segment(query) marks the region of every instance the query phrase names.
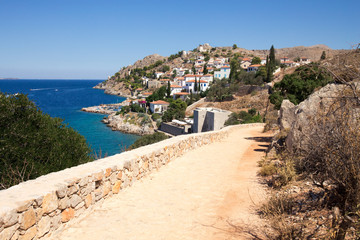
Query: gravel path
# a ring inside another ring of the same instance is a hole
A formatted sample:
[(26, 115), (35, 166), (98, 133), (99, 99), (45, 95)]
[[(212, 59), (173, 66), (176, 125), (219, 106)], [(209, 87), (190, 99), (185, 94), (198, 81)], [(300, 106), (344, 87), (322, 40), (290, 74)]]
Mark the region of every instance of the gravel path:
[(65, 240), (70, 239), (138, 239), (155, 240), (166, 239), (251, 239), (251, 233), (259, 234), (263, 222), (255, 213), (254, 206), (263, 200), (265, 196), (265, 191), (256, 178), (257, 162), (264, 154), (263, 150), (266, 144), (257, 138), (269, 135), (262, 133), (263, 127), (256, 127), (234, 129), (227, 138), (219, 142), (204, 146), (189, 152), (129, 187), (118, 194), (104, 201), (102, 205), (94, 209), (90, 215), (78, 220), (71, 226), (53, 236), (53, 239)]

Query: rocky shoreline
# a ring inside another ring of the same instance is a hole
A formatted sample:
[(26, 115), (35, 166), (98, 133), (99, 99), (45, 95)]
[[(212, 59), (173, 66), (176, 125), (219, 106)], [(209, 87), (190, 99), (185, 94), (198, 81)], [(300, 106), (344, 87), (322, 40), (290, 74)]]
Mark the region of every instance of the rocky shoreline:
[[(111, 104), (104, 104), (97, 106), (82, 108), (81, 111), (109, 115), (102, 120), (103, 124), (104, 123), (114, 131), (120, 131), (124, 133), (133, 134), (142, 136), (143, 135), (153, 134), (155, 132), (154, 125), (148, 116), (149, 122), (145, 124), (141, 124), (142, 120), (140, 118), (138, 122), (129, 120), (128, 115), (124, 116), (120, 115), (115, 115), (120, 109), (125, 101), (123, 103)], [(132, 119), (135, 119), (137, 114), (133, 113)]]

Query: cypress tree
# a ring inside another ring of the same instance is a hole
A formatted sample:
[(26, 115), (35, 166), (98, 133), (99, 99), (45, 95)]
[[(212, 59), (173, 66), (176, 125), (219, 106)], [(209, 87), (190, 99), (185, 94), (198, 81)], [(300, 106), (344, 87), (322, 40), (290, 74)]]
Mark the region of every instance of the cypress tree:
[(207, 67), (207, 63), (206, 65), (205, 63), (203, 73), (204, 75), (208, 73)]
[(167, 94), (168, 99), (169, 98), (171, 94), (171, 90), (170, 81), (168, 81)]
[(194, 91), (196, 94), (197, 90), (197, 86), (198, 88), (197, 83), (197, 79), (195, 75), (195, 80)]
[(326, 59), (326, 55), (325, 51), (323, 51), (320, 59), (322, 60)]

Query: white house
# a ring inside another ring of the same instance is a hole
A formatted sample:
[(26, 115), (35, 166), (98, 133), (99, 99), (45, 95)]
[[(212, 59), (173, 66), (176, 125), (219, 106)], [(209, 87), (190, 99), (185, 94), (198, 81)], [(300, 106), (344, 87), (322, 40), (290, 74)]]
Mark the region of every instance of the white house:
[(198, 74), (203, 72), (203, 66), (195, 66), (196, 73)]
[(222, 67), (221, 67), (220, 71), (215, 71), (214, 74), (214, 78), (222, 79), (225, 78), (229, 78), (230, 74), (230, 70), (231, 71), (229, 66), (224, 66)]
[(195, 80), (195, 75), (191, 74), (188, 74), (184, 76), (185, 81)]
[(260, 66), (261, 68), (261, 65), (259, 64), (253, 64), (255, 65), (251, 65), (247, 68), (247, 72), (259, 71), (258, 70)]
[(201, 75), (200, 80), (204, 80), (210, 83), (213, 81), (213, 75), (211, 74), (207, 74), (202, 76)]
[(201, 59), (199, 59), (195, 61), (195, 66), (198, 65), (204, 65), (205, 64), (205, 60)]
[(177, 77), (175, 78), (174, 79), (174, 80), (176, 84), (181, 86), (185, 86), (185, 77)]
[[(201, 91), (207, 91), (205, 90), (209, 87), (209, 83), (207, 81), (203, 80), (197, 80), (196, 82), (198, 90), (198, 92)], [(186, 81), (186, 84), (184, 88), (188, 91), (186, 92), (195, 92), (195, 80), (189, 80), (191, 81)], [(200, 85), (200, 91), (199, 88), (199, 83)]]
[(281, 57), (280, 59), (280, 63), (284, 63), (290, 60), (288, 59), (290, 58), (283, 56), (285, 57)]
[(173, 94), (181, 92), (183, 88), (181, 87), (183, 86), (177, 85), (170, 85), (171, 93), (170, 92), (171, 97)]
[(173, 98), (173, 99), (177, 99), (179, 98), (184, 101), (185, 101), (189, 94), (188, 92), (177, 92), (179, 93), (174, 93)]
[(311, 62), (310, 58), (302, 57), (300, 59), (300, 64), (307, 64), (311, 63)]
[(162, 72), (155, 72), (155, 78), (158, 79), (165, 73)]
[(152, 113), (162, 113), (167, 110), (167, 109), (170, 104), (171, 103), (169, 103), (165, 101), (160, 100), (152, 102), (150, 104), (150, 109)]
[(261, 59), (261, 63), (259, 64), (263, 65), (266, 65), (266, 58), (259, 58)]

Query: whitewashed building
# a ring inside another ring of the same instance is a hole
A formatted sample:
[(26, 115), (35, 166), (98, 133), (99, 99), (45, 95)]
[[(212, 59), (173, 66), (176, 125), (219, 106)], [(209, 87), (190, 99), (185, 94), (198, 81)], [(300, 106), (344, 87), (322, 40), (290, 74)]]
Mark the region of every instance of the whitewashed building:
[(230, 74), (230, 70), (231, 71), (229, 66), (224, 66), (222, 67), (221, 67), (220, 71), (215, 71), (214, 74), (214, 78), (222, 79), (225, 78), (229, 78)]
[(158, 101), (150, 102), (150, 109), (152, 113), (160, 113), (160, 114), (167, 110), (167, 109), (170, 104), (171, 103), (169, 103), (165, 101), (159, 100)]

